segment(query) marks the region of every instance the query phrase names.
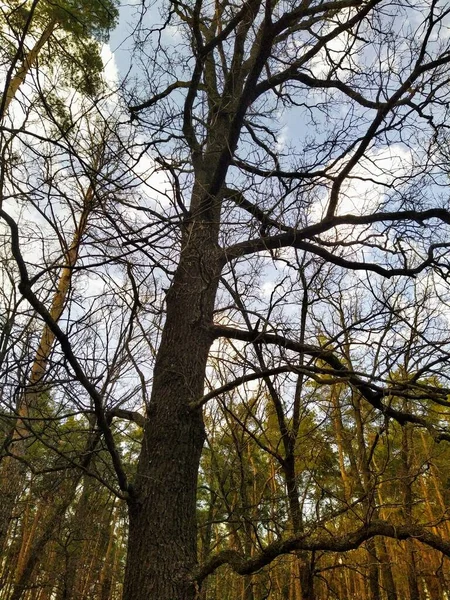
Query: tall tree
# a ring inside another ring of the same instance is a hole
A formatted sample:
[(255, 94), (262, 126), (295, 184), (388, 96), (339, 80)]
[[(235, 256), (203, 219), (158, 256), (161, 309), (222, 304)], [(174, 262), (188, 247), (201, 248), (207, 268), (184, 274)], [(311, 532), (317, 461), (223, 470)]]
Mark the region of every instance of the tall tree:
[(75, 85), (79, 92), (92, 93), (101, 82), (101, 73), (103, 69), (98, 40), (107, 39), (109, 32), (114, 26), (118, 15), (116, 0), (85, 2), (62, 1), (58, 2), (51, 2), (35, 0), (24, 2), (14, 0), (2, 9), (7, 29), (2, 36), (5, 42), (3, 50), (12, 54), (0, 106), (0, 119), (6, 115), (10, 105), (31, 70), (36, 67), (44, 49), (48, 49), (42, 62), (54, 70), (56, 66), (62, 67), (67, 75), (67, 84)]
[[(222, 3), (209, 4), (200, 1), (191, 6), (173, 1), (167, 14), (178, 20), (194, 58), (184, 68), (188, 79), (181, 82), (182, 61), (164, 66), (176, 78), (168, 87), (131, 109), (144, 122), (154, 122), (161, 102), (184, 87), (187, 91), (182, 111), (172, 111), (173, 139), (159, 151), (173, 169), (169, 155), (185, 157), (192, 170), (192, 177), (181, 181), (190, 195), (181, 224), (180, 257), (166, 297), (166, 319), (155, 365), (149, 418), (145, 431), (137, 478), (130, 499), (130, 539), (124, 598), (194, 598), (195, 587), (190, 576), (196, 562), (195, 533), (195, 495), (198, 464), (204, 438), (201, 414), (194, 407), (201, 396), (209, 350), (214, 339), (222, 336), (273, 345), (321, 357), (338, 372), (347, 370), (333, 353), (282, 335), (276, 324), (245, 330), (214, 324), (214, 310), (220, 278), (234, 262), (249, 261), (257, 254), (270, 251), (275, 255), (287, 247), (308, 251), (340, 266), (392, 276), (418, 273), (435, 259), (430, 245), (424, 258), (416, 260), (394, 240), (417, 223), (434, 216), (448, 222), (448, 213), (440, 207), (426, 211), (423, 202), (412, 203), (410, 210), (392, 198), (350, 214), (344, 200), (352, 177), (376, 145), (387, 141), (401, 124), (414, 135), (408, 120), (417, 116), (424, 86), (436, 86), (448, 57), (443, 47), (430, 56), (429, 38), (447, 16), (447, 9), (433, 2), (413, 37), (403, 31), (408, 51), (397, 50), (396, 59), (404, 65), (400, 78), (381, 68), (376, 76), (375, 64), (382, 65), (386, 40), (400, 25), (398, 20), (407, 6), (395, 8), (383, 2), (281, 3), (250, 1), (240, 7)], [(337, 124), (328, 138), (305, 134), (304, 155), (294, 153), (291, 164), (279, 151), (271, 122), (278, 107), (303, 105), (314, 112), (319, 105), (328, 98), (327, 118)], [(374, 407), (386, 412), (380, 395), (354, 375), (348, 379)], [(378, 222), (399, 250), (389, 262), (383, 252), (392, 248), (375, 242)], [(333, 111), (333, 97), (348, 107), (349, 123), (338, 125)], [(246, 214), (260, 224), (260, 235), (251, 227), (245, 231), (229, 224)], [(310, 209), (321, 185), (327, 190), (323, 213)], [(363, 259), (365, 235), (377, 246), (372, 263)], [(376, 62), (366, 62), (362, 45), (375, 50)], [(353, 252), (350, 256), (339, 248), (345, 237)], [(176, 145), (177, 130), (182, 134), (182, 144)], [(344, 50), (335, 52), (333, 44), (341, 44)]]

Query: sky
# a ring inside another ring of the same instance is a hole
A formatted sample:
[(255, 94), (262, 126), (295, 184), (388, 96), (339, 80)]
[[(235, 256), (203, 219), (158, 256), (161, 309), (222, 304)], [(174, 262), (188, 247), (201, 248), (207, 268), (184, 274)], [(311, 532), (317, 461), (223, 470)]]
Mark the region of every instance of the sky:
[[(353, 212), (362, 212), (362, 208), (376, 210), (384, 191), (381, 185), (377, 187), (367, 177), (375, 174), (381, 183), (391, 180), (394, 175), (401, 176), (407, 169), (411, 159), (402, 146), (391, 143), (390, 147), (377, 148), (367, 153), (369, 160), (361, 161), (353, 173), (361, 178), (352, 180), (343, 191), (340, 209), (341, 214)], [(132, 4), (128, 3), (121, 7), (119, 24), (112, 34), (109, 44), (104, 47), (103, 52), (106, 75), (110, 81), (117, 81), (126, 75), (132, 66), (131, 59), (131, 54), (133, 43), (131, 36), (136, 19), (136, 12), (141, 3)], [(280, 114), (283, 135), (279, 142), (281, 147), (290, 139), (301, 139), (302, 131), (306, 125), (293, 114), (289, 115)], [(267, 300), (273, 290), (278, 274), (268, 266), (262, 275), (264, 300)], [(158, 198), (157, 189), (163, 191), (167, 188), (170, 194), (167, 183), (160, 173), (149, 182), (153, 187), (150, 193), (153, 198)], [(326, 197), (318, 199), (312, 218), (319, 220), (324, 209)], [(141, 168), (143, 177), (147, 173), (152, 171), (153, 164), (150, 156), (145, 156)], [(146, 17), (150, 22), (157, 14), (153, 8), (153, 15), (149, 8)], [(317, 74), (321, 74), (321, 65), (316, 63)], [(164, 204), (164, 196), (160, 195), (160, 202)], [(363, 199), (367, 201), (363, 208)]]
[[(131, 66), (131, 57), (133, 44), (132, 33), (139, 17), (139, 10), (142, 6), (142, 2), (131, 0), (120, 3), (118, 26), (111, 32), (108, 45), (114, 56), (115, 63), (119, 72), (122, 77), (126, 76)], [(152, 9), (148, 9), (147, 18), (151, 17), (152, 13)]]
[[(364, 161), (353, 171), (356, 178), (346, 184), (339, 209), (340, 214), (362, 212), (368, 209), (374, 210), (383, 197), (385, 189), (383, 185), (405, 174), (412, 159), (407, 148), (392, 143), (391, 147), (378, 148), (368, 152), (369, 160)], [(121, 4), (118, 25), (112, 33), (109, 42), (103, 53), (107, 77), (111, 80), (118, 80), (130, 73), (139, 76), (138, 72), (133, 73), (133, 61), (132, 57), (133, 43), (132, 34), (141, 13), (142, 1), (132, 0)], [(299, 117), (299, 111), (293, 109), (279, 113), (280, 133), (279, 137), (280, 151), (290, 143), (302, 147), (310, 133), (310, 125)], [(325, 54), (316, 59), (312, 67), (314, 74), (321, 77), (325, 76), (328, 68)], [(159, 14), (153, 2), (151, 7), (147, 8), (144, 17), (146, 24), (159, 22)], [(345, 48), (346, 40), (344, 36), (332, 42), (331, 50), (337, 57)], [(318, 201), (315, 217), (320, 218), (320, 214), (326, 207), (327, 199), (325, 196)], [(320, 90), (315, 90), (311, 93), (320, 101), (326, 97)], [(374, 186), (373, 181), (363, 180), (375, 176), (381, 185)], [(315, 117), (320, 125), (321, 116), (316, 113)], [(317, 127), (314, 132), (316, 139), (320, 135)], [(323, 98), (318, 97), (322, 94)]]

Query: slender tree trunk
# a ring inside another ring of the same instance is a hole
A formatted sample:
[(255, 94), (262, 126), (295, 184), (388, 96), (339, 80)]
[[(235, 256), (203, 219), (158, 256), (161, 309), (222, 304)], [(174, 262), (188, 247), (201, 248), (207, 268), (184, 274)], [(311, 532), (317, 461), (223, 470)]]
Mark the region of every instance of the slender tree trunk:
[(2, 115), (0, 115), (0, 121), (5, 116), (12, 101), (15, 97), (20, 86), (24, 83), (25, 79), (31, 68), (35, 66), (40, 52), (49, 39), (52, 34), (55, 30), (57, 25), (57, 19), (52, 19), (45, 28), (34, 46), (25, 57), (22, 63), (10, 81), (5, 94), (6, 97), (4, 102)]
[(383, 537), (381, 537), (376, 539), (379, 550), (378, 551), (378, 555), (381, 562), (381, 572), (383, 587), (387, 600), (398, 600), (397, 592), (391, 566), (391, 561), (386, 541)]
[[(402, 429), (402, 440), (401, 455), (403, 467), (403, 510), (405, 521), (409, 524), (413, 524), (413, 496), (412, 485), (413, 481), (412, 470), (412, 432), (410, 424), (405, 424)], [(406, 542), (408, 587), (410, 600), (420, 600), (420, 594), (418, 581), (414, 542), (414, 540), (407, 540)], [(405, 400), (404, 410), (409, 409)]]
[(330, 393), (333, 409), (333, 421), (338, 451), (339, 467), (343, 483), (345, 500), (350, 502), (352, 491), (348, 474), (345, 465), (345, 460), (344, 441), (345, 435), (342, 421), (342, 417), (340, 403), (340, 391), (342, 386), (335, 384), (331, 387)]
[[(286, 483), (289, 507), (290, 518), (294, 535), (298, 535), (302, 532), (303, 528), (301, 508), (299, 500), (296, 480), (295, 461), (293, 448), (285, 462), (283, 471)], [(299, 577), (301, 592), (301, 600), (315, 600), (314, 583), (314, 553), (304, 552), (297, 552), (296, 555), (298, 561)]]
[(21, 600), (30, 584), (34, 568), (42, 557), (42, 553), (51, 538), (53, 533), (60, 523), (68, 507), (73, 500), (76, 485), (72, 485), (70, 491), (73, 492), (68, 494), (55, 510), (49, 511), (46, 516), (45, 521), (42, 525), (42, 531), (37, 533), (28, 551), (25, 559), (22, 563), (20, 572), (16, 578), (14, 588), (9, 600)]
[[(0, 554), (4, 548), (8, 529), (16, 501), (23, 487), (26, 474), (26, 465), (22, 460), (25, 456), (28, 438), (34, 437), (27, 423), (27, 419), (38, 404), (42, 389), (41, 385), (46, 373), (55, 337), (48, 325), (44, 327), (31, 370), (26, 391), (19, 400), (17, 411), (18, 417), (14, 426), (8, 437), (7, 447), (9, 455), (0, 457), (0, 496), (2, 500), (0, 504)], [(85, 195), (83, 209), (70, 246), (65, 257), (66, 264), (61, 271), (50, 309), (51, 316), (57, 322), (61, 317), (72, 283), (73, 268), (77, 262), (79, 249), (82, 238), (86, 230), (89, 215), (92, 209), (93, 188), (89, 187)]]
[(301, 600), (301, 587), (300, 580), (299, 559), (293, 554), (290, 568), (289, 591), (289, 600)]
[[(362, 413), (361, 398), (355, 393), (353, 399), (353, 403), (356, 426), (356, 435), (358, 446), (358, 459), (361, 476), (361, 481), (364, 491), (367, 495), (367, 499), (364, 503), (367, 514), (374, 513), (376, 516), (376, 509), (374, 508), (373, 487), (364, 433), (364, 427)], [(376, 544), (374, 537), (366, 542), (369, 563), (368, 568), (368, 577), (370, 597), (371, 600), (380, 600), (380, 575), (379, 563)]]
[(90, 514), (93, 487), (98, 483), (84, 475), (82, 484), (83, 488), (81, 495), (76, 506), (70, 529), (70, 540), (67, 545), (67, 556), (65, 573), (63, 585), (61, 585), (61, 594), (58, 600), (69, 600), (82, 597), (82, 580), (87, 574), (87, 561), (89, 554), (89, 547), (94, 543), (91, 525), (92, 521)]
[(379, 563), (375, 541), (375, 539), (371, 539), (366, 543), (366, 547), (369, 558), (369, 584), (370, 596), (371, 600), (380, 600), (381, 598), (380, 592), (379, 571)]
[[(207, 516), (206, 521), (202, 535), (202, 545), (201, 558), (202, 562), (206, 562), (206, 560), (209, 556), (212, 545), (213, 527), (213, 522), (215, 510), (216, 495), (211, 493), (210, 496)], [(208, 581), (205, 582), (202, 586), (200, 600), (206, 600), (207, 596), (208, 586)]]
[[(17, 572), (13, 591), (8, 600), (20, 600), (23, 596), (24, 592), (30, 584), (34, 569), (42, 558), (42, 554), (51, 538), (63, 519), (67, 510), (73, 502), (83, 471), (79, 470), (75, 472), (74, 476), (64, 481), (56, 492), (53, 490), (42, 498), (43, 514), (42, 522), (38, 524), (37, 532), (30, 537), (26, 549), (26, 553), (20, 561), (20, 568)], [(90, 434), (85, 448), (82, 468), (87, 469), (92, 459), (100, 437), (98, 431)]]
[(25, 522), (23, 531), (22, 542), (16, 565), (15, 574), (15, 581), (19, 581), (21, 577), (26, 565), (32, 544), (39, 526), (45, 517), (45, 510), (46, 508), (45, 503), (41, 502), (38, 506), (30, 528), (28, 529)]
[(109, 536), (102, 569), (101, 569), (98, 582), (99, 586), (99, 594), (100, 600), (110, 600), (113, 580), (113, 567), (115, 555), (115, 530), (117, 519), (117, 514), (118, 510), (116, 507), (111, 514), (111, 522), (109, 530)]
[(13, 514), (17, 499), (21, 493), (23, 488), (26, 471), (24, 464), (7, 455), (3, 460), (0, 467), (0, 495), (1, 499), (0, 506), (0, 555), (4, 555), (6, 547), (6, 541), (9, 527)]

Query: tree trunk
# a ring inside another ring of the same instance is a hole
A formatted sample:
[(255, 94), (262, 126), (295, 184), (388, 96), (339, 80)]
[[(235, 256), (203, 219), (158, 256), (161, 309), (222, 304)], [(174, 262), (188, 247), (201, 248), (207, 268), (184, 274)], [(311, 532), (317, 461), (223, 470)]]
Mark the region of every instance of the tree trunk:
[[(353, 409), (356, 426), (356, 437), (357, 443), (359, 468), (361, 475), (361, 482), (364, 491), (367, 495), (367, 499), (362, 503), (368, 516), (372, 514), (376, 518), (378, 512), (375, 504), (373, 484), (366, 444), (362, 414), (362, 400), (356, 392), (353, 396)], [(380, 600), (380, 575), (379, 562), (375, 540), (373, 538), (367, 541), (366, 546), (369, 561), (368, 568), (369, 596), (371, 600)]]
[[(26, 464), (20, 459), (25, 457), (28, 438), (34, 436), (27, 423), (27, 419), (36, 407), (42, 392), (42, 382), (45, 376), (55, 337), (49, 327), (45, 324), (36, 352), (28, 381), (27, 388), (19, 400), (17, 408), (17, 419), (8, 437), (7, 446), (9, 455), (0, 457), (0, 495), (2, 499), (0, 506), (0, 554), (4, 548), (8, 529), (16, 501), (23, 487), (26, 474)], [(80, 244), (88, 223), (88, 218), (92, 209), (92, 202), (94, 195), (93, 187), (89, 186), (84, 198), (84, 208), (73, 236), (72, 242), (65, 255), (66, 264), (61, 271), (50, 309), (50, 314), (57, 323), (63, 312), (72, 282), (73, 268), (77, 262)]]
[(111, 518), (111, 522), (109, 532), (108, 544), (105, 555), (103, 564), (98, 581), (99, 587), (100, 600), (111, 600), (111, 595), (113, 579), (113, 570), (115, 551), (115, 530), (118, 510), (114, 508)]
[(368, 572), (369, 584), (370, 596), (371, 600), (380, 600), (381, 596), (380, 593), (379, 570), (379, 563), (376, 546), (374, 537), (367, 542), (366, 545), (367, 552), (369, 556), (369, 567)]
[(302, 596), (302, 600), (315, 600), (314, 579), (314, 570), (315, 554), (304, 552), (299, 557), (299, 571), (301, 590)]
[(93, 498), (95, 498), (92, 492), (97, 482), (85, 475), (82, 482), (83, 490), (76, 506), (73, 517), (70, 523), (70, 539), (67, 544), (66, 548), (67, 556), (64, 578), (61, 587), (61, 594), (57, 600), (71, 600), (82, 597), (81, 593), (83, 580), (87, 575), (89, 570), (87, 564), (88, 558), (92, 552), (92, 546), (94, 543), (95, 534), (93, 534), (91, 509)]
[[(412, 486), (414, 479), (414, 475), (412, 472), (412, 429), (410, 424), (405, 424), (402, 429), (402, 441), (401, 454), (403, 470), (403, 510), (405, 521), (409, 524), (413, 524), (413, 493)], [(407, 553), (407, 565), (408, 587), (410, 600), (420, 600), (420, 593), (419, 589), (415, 555), (414, 540), (410, 539), (405, 542)], [(405, 411), (409, 408), (406, 400), (404, 404)]]
[(13, 591), (9, 600), (19, 600), (23, 597), (30, 585), (32, 576), (34, 569), (38, 563), (47, 544), (51, 538), (56, 528), (59, 526), (64, 515), (73, 498), (73, 494), (69, 494), (59, 506), (53, 511), (49, 512), (42, 527), (42, 532), (37, 534), (31, 546), (28, 550), (27, 555), (21, 565), (20, 573), (17, 575)]
[(197, 560), (196, 535), (196, 498), (199, 463), (205, 436), (202, 414), (200, 410), (190, 410), (189, 403), (202, 397), (207, 359), (212, 339), (208, 328), (212, 323), (214, 303), (220, 270), (217, 249), (218, 214), (215, 223), (193, 220), (186, 226), (179, 264), (167, 296), (167, 317), (155, 363), (153, 387), (147, 424), (145, 428), (134, 493), (129, 503), (129, 544), (124, 589), (124, 600), (192, 600), (197, 593), (190, 576)]
[(386, 541), (382, 536), (376, 539), (379, 549), (378, 553), (381, 563), (381, 572), (383, 587), (387, 600), (397, 600), (397, 593), (394, 579), (392, 571), (391, 562)]
[(31, 68), (36, 64), (39, 53), (47, 42), (57, 26), (57, 19), (52, 19), (47, 25), (35, 45), (25, 57), (22, 63), (10, 81), (5, 94), (5, 100), (3, 106), (2, 114), (0, 116), (0, 120), (5, 116), (11, 103), (20, 87), (24, 82), (27, 75)]
[[(294, 535), (300, 535), (303, 529), (302, 514), (298, 494), (296, 479), (294, 448), (293, 447), (288, 456), (285, 460), (283, 472), (286, 484), (288, 499), (290, 518)], [(295, 555), (298, 562), (299, 577), (301, 592), (301, 600), (315, 600), (314, 581), (314, 562), (315, 560), (314, 553), (304, 552), (296, 552)]]
[[(38, 525), (38, 531), (29, 536), (29, 542), (20, 560), (16, 574), (14, 588), (9, 600), (18, 600), (22, 598), (25, 591), (30, 584), (34, 569), (42, 558), (43, 551), (64, 518), (67, 510), (75, 498), (78, 486), (83, 474), (83, 470), (75, 471), (73, 476), (63, 480), (56, 490), (51, 490), (43, 495), (39, 509), (43, 506), (43, 514)], [(96, 432), (89, 435), (84, 454), (85, 457), (81, 464), (84, 469), (88, 469), (100, 438), (99, 434)]]

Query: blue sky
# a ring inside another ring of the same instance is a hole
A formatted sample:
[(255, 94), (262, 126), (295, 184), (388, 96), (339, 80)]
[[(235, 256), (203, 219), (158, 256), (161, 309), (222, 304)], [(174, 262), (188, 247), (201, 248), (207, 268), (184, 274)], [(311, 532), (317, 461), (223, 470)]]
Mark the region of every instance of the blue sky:
[(121, 2), (119, 13), (119, 21), (117, 27), (112, 32), (110, 36), (109, 45), (114, 55), (117, 67), (121, 76), (124, 76), (129, 70), (131, 58), (131, 53), (133, 42), (131, 35), (133, 27), (137, 20), (136, 16), (138, 8), (143, 3)]

